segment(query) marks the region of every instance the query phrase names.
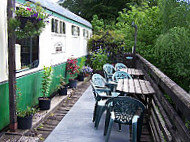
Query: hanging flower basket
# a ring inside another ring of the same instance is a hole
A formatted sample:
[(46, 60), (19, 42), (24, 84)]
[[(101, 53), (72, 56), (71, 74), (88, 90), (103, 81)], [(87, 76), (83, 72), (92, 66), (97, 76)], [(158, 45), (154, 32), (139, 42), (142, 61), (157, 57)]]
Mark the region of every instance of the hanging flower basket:
[(9, 28), (11, 28), (14, 32), (15, 30), (16, 37), (19, 39), (31, 37), (40, 35), (47, 22), (48, 23), (49, 23), (48, 18), (51, 15), (44, 12), (46, 11), (40, 6), (40, 3), (31, 4), (30, 2), (25, 3), (27, 4), (20, 6), (16, 11), (15, 9), (16, 16), (15, 18), (10, 20), (9, 23)]
[(20, 28), (23, 29), (24, 29), (25, 25), (26, 27), (27, 22), (30, 22), (34, 24), (34, 25), (37, 24), (37, 19), (34, 17), (23, 17), (21, 16), (16, 18), (21, 22), (20, 24)]

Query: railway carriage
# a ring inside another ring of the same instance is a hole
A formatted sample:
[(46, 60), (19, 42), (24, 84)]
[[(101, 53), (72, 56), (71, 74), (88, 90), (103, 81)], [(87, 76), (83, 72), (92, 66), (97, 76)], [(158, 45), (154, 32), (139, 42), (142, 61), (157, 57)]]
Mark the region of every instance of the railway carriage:
[[(31, 38), (24, 39), (16, 41), (15, 49), (16, 59), (16, 67), (17, 87), (21, 89), (22, 95), (22, 104), (18, 104), (23, 107), (37, 105), (38, 101), (37, 99), (41, 94), (41, 77), (43, 66), (52, 66), (54, 71), (53, 74), (53, 78), (50, 89), (50, 94), (54, 93), (56, 87), (59, 82), (57, 76), (61, 74), (65, 75), (65, 71), (66, 61), (72, 55), (77, 58), (80, 63), (80, 57), (87, 55), (87, 40), (91, 37), (92, 33), (92, 26), (89, 22), (82, 18), (69, 11), (54, 3), (49, 0), (26, 0), (32, 2), (40, 2), (41, 6), (45, 8), (47, 13), (52, 14), (49, 18), (49, 22), (43, 30), (43, 32), (38, 36)], [(0, 131), (9, 124), (9, 101), (8, 78), (8, 50), (7, 43), (8, 45), (7, 36), (7, 0), (2, 0), (4, 1), (0, 1), (0, 54), (1, 54), (0, 59), (1, 63), (0, 64)], [(26, 2), (25, 0), (16, 0), (16, 7), (18, 7)]]

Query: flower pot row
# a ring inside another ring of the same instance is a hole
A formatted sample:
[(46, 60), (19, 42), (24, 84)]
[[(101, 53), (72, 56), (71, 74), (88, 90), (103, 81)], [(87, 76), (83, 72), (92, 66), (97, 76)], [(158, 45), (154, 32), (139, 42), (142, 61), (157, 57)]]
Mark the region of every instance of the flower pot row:
[[(33, 126), (32, 125), (33, 114), (29, 115), (28, 115), (21, 117), (22, 116), (17, 116), (18, 128), (19, 129), (29, 129)], [(47, 97), (42, 96), (44, 97), (40, 97), (38, 98), (39, 104), (39, 109), (42, 110), (49, 110), (51, 105), (51, 98)], [(80, 81), (84, 81), (84, 75), (82, 74), (83, 75), (78, 75), (78, 81), (73, 79), (70, 79), (69, 81), (69, 85), (67, 85), (71, 88), (76, 88), (77, 86), (77, 82)], [(62, 79), (60, 82), (61, 88), (60, 85), (58, 91), (59, 95), (67, 95), (67, 91), (68, 87), (66, 86), (64, 81)]]

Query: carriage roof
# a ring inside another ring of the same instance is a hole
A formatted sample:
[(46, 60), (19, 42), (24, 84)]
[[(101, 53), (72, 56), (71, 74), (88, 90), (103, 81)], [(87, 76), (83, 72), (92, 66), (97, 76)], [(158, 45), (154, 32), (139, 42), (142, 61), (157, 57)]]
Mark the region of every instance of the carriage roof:
[(37, 2), (41, 2), (39, 3), (45, 8), (51, 11), (59, 14), (67, 18), (82, 24), (88, 26), (86, 27), (92, 28), (92, 25), (86, 20), (79, 16), (64, 8), (56, 3), (55, 3), (50, 0), (28, 0), (35, 3)]

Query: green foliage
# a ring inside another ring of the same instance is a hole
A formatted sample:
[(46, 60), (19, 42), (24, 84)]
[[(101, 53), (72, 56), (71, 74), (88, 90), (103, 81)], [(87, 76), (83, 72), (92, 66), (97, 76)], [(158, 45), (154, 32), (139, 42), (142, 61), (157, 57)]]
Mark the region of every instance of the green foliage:
[(86, 57), (81, 57), (80, 63), (79, 66), (79, 71), (82, 72), (82, 69), (84, 65), (85, 67)]
[(90, 60), (91, 60), (93, 70), (102, 70), (104, 64), (108, 62), (108, 57), (107, 56), (102, 49), (100, 49), (92, 53)]
[(101, 34), (99, 33), (103, 32), (105, 24), (104, 26), (104, 22), (103, 19), (99, 19), (97, 15), (95, 15), (94, 14), (93, 19), (91, 22), (94, 32), (94, 34)]
[(125, 8), (122, 12), (119, 12), (119, 17), (117, 18), (118, 22), (116, 24), (116, 29), (120, 30), (120, 32), (124, 34), (126, 40), (125, 40), (127, 51), (131, 51), (131, 48), (134, 44), (134, 29), (131, 25), (132, 22), (134, 21), (138, 28), (137, 40), (137, 52), (141, 51), (141, 55), (143, 52), (143, 55), (147, 55), (147, 51), (145, 47), (150, 46), (154, 47), (153, 46), (155, 42), (155, 40), (160, 33), (161, 29), (159, 17), (159, 8), (155, 6), (149, 7), (147, 3), (142, 3), (141, 6), (136, 5), (134, 6), (130, 6), (131, 10), (128, 10), (128, 12)]
[(190, 23), (190, 6), (187, 2), (171, 0), (166, 0), (168, 1), (161, 0), (159, 4), (160, 10), (161, 8), (160, 17), (162, 22), (163, 28), (163, 32), (167, 32), (170, 29), (174, 27), (183, 27), (190, 28), (189, 21)]
[(84, 1), (78, 0), (65, 0), (63, 4), (60, 4), (64, 7), (67, 8), (71, 11), (80, 16), (88, 20), (89, 21), (91, 21), (93, 16), (93, 15), (97, 14), (96, 15), (101, 18), (99, 19), (103, 19), (106, 24), (110, 24), (111, 21), (115, 21), (118, 16), (118, 11), (120, 11), (124, 8), (126, 8), (128, 2), (129, 3), (136, 4), (134, 3), (140, 4), (142, 0), (95, 0), (82, 0)]
[(50, 67), (45, 67), (45, 65), (43, 69), (42, 84), (42, 89), (41, 87), (42, 91), (43, 97), (48, 97), (49, 92), (49, 88), (51, 84), (52, 78), (51, 74), (52, 76), (52, 71), (53, 71), (50, 65)]
[(96, 41), (97, 41), (102, 38), (103, 35), (99, 34), (101, 35), (98, 35), (94, 34), (88, 41), (87, 45), (88, 51), (88, 52), (92, 52), (93, 50), (95, 40)]
[[(160, 0), (138, 1), (134, 0), (127, 3), (126, 8), (119, 12), (117, 20), (111, 20), (105, 19), (98, 14), (93, 17), (92, 23), (94, 30), (95, 35), (89, 40), (88, 45), (88, 49), (91, 53), (95, 50), (94, 45), (96, 48), (98, 43), (102, 47), (107, 47), (107, 41), (117, 43), (115, 39), (115, 34), (111, 40), (104, 38), (106, 32), (111, 30), (117, 35), (122, 35), (121, 39), (125, 42), (120, 46), (111, 46), (116, 50), (120, 50), (123, 46), (125, 52), (131, 52), (132, 48), (134, 45), (134, 28), (130, 25), (134, 21), (138, 28), (136, 52), (140, 54), (145, 58), (161, 69), (168, 76), (175, 81), (182, 87), (188, 91), (190, 82), (188, 70), (189, 70), (189, 62), (188, 64), (189, 57), (188, 52), (190, 54), (188, 44), (189, 46), (190, 24), (190, 5), (187, 3), (182, 1), (168, 0)], [(96, 42), (98, 41), (103, 40), (103, 44)], [(113, 49), (109, 49), (110, 51)]]
[(17, 116), (22, 117), (34, 115), (37, 111), (35, 108), (32, 108), (28, 106), (27, 107), (25, 110), (17, 110)]
[[(45, 24), (49, 22), (47, 19), (49, 16), (50, 15), (46, 14), (45, 9), (42, 8), (39, 3), (32, 4), (29, 2), (25, 3), (27, 4), (22, 5), (17, 9), (15, 10), (16, 16), (14, 19), (12, 17), (9, 21), (9, 30), (10, 30), (15, 33), (18, 39), (26, 38), (34, 36), (40, 35), (40, 34), (45, 26)], [(11, 36), (10, 34), (9, 36)]]
[[(189, 63), (190, 57), (190, 46), (189, 48), (190, 42), (190, 37), (189, 30), (183, 27), (175, 27), (171, 29), (166, 33), (161, 35), (160, 35), (158, 39), (157, 40), (154, 51), (155, 57), (157, 62), (156, 63), (157, 66), (164, 72), (184, 87), (186, 87), (181, 84), (183, 84), (185, 80), (190, 82), (189, 78), (190, 74), (189, 69), (190, 71), (190, 61)], [(187, 90), (187, 85), (186, 88)]]
[(17, 116), (22, 117), (33, 115), (38, 111), (35, 109), (35, 108), (27, 106), (27, 108), (23, 110), (21, 108), (20, 110), (19, 104), (21, 104), (22, 100), (21, 95), (22, 97), (22, 94), (20, 88), (16, 87), (16, 94), (17, 92), (16, 97), (16, 112)]
[(66, 87), (63, 85), (66, 85), (66, 80), (63, 76), (63, 75), (60, 74), (60, 75), (56, 77), (59, 78), (59, 84), (60, 82), (59, 86), (58, 84), (56, 88), (59, 89)]

